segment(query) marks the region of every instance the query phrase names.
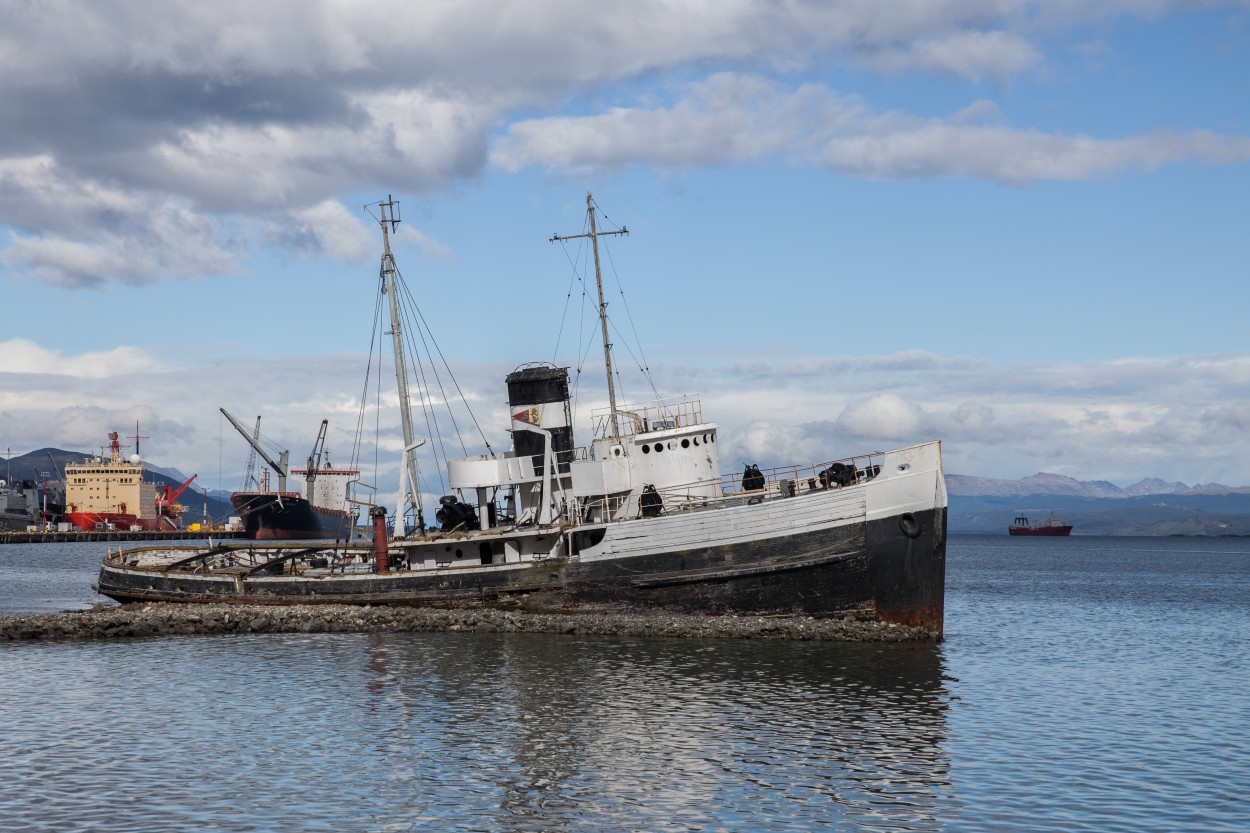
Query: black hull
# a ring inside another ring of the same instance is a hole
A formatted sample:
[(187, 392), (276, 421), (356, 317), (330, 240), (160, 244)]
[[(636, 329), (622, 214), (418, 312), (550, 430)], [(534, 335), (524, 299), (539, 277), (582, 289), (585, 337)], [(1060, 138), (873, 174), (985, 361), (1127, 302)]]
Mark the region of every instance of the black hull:
[(231, 503), (243, 523), (244, 537), (257, 540), (347, 540), (351, 530), (352, 517), (348, 512), (315, 507), (303, 497), (284, 494), (280, 497), (272, 493), (235, 492), (231, 497)]
[(118, 601), (217, 602), (259, 604), (360, 604), (490, 606), (547, 609), (603, 604), (693, 612), (853, 616), (933, 629), (940, 634), (943, 626), (946, 510), (942, 508), (873, 521), (854, 523), (810, 533), (777, 536), (761, 542), (707, 547), (627, 558), (587, 559), (557, 557), (514, 565), (469, 565), (447, 569), (401, 571), (383, 574), (242, 577), (237, 573), (197, 573), (130, 569), (111, 560), (103, 565), (97, 590)]

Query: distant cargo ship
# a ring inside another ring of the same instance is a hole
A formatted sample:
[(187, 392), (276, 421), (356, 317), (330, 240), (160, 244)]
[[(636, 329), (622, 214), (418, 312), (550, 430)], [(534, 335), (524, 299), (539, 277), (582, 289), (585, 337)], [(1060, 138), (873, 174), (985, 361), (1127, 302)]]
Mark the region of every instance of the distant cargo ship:
[[(258, 540), (345, 540), (351, 537), (358, 516), (348, 496), (349, 485), (359, 479), (359, 470), (333, 468), (324, 447), (327, 421), (323, 420), (315, 446), (305, 469), (290, 470), (288, 463), (288, 451), (282, 450), (275, 461), (260, 443), (259, 420), (251, 436), (230, 412), (221, 407), (221, 412), (259, 455), (278, 476), (277, 490), (269, 490), (269, 470), (262, 471), (258, 490), (243, 490), (232, 493), (231, 502), (241, 521), (245, 537)], [(303, 475), (306, 485), (303, 493), (286, 489), (288, 477)], [(252, 464), (249, 460), (249, 477)]]
[(358, 479), (359, 472), (355, 470), (321, 468), (309, 479), (306, 471), (292, 470), (291, 475), (304, 475), (314, 496), (312, 501), (299, 492), (281, 491), (237, 491), (231, 494), (231, 502), (242, 523), (245, 536), (256, 540), (343, 539), (350, 537), (357, 514), (347, 509), (347, 484)]
[(1065, 523), (1060, 519), (1051, 513), (1043, 523), (1032, 523), (1029, 518), (1023, 515), (1016, 517), (1013, 523), (1008, 530), (1009, 534), (1013, 536), (1069, 536), (1074, 526)]
[(108, 458), (101, 455), (65, 465), (65, 512), (61, 519), (82, 530), (154, 531), (179, 529), (182, 507), (175, 502), (195, 477), (194, 475), (175, 490), (144, 479), (145, 467), (138, 452), (138, 428), (136, 424), (136, 453), (123, 459), (118, 432), (109, 432)]

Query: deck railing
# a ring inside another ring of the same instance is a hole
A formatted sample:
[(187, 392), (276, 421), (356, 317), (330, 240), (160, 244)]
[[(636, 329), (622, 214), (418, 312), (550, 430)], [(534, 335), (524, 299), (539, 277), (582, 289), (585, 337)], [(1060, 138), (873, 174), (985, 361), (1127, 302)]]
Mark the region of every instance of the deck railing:
[[(617, 405), (616, 412), (617, 432), (620, 437), (702, 424), (701, 405), (698, 393), (677, 398), (641, 404)], [(591, 411), (594, 436), (602, 437), (611, 435), (610, 408), (600, 408)]]
[[(785, 466), (759, 470), (764, 482), (762, 487), (747, 489), (743, 483), (743, 473), (724, 474), (714, 485), (706, 481), (669, 485), (656, 490), (662, 500), (662, 513), (666, 515), (722, 508), (728, 506), (782, 499), (817, 491), (835, 490), (864, 483), (879, 475), (883, 451), (803, 466)], [(576, 505), (583, 521), (595, 514), (617, 520), (633, 519), (616, 516), (623, 503), (620, 498), (589, 498), (579, 500)]]

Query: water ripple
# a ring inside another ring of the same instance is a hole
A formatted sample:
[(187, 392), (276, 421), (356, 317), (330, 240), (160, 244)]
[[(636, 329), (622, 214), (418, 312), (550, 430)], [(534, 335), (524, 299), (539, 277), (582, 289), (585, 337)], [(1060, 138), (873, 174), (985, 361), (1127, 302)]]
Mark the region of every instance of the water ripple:
[(1250, 771), (1250, 671), (1243, 659), (1250, 644), (1250, 541), (1169, 542), (1122, 539), (1019, 545), (1001, 538), (952, 540), (948, 574), (948, 640), (939, 647), (609, 638), (523, 634), (342, 634), (167, 638), (108, 643), (0, 644), (0, 828), (4, 831), (274, 831), (807, 831), (1242, 831), (1250, 827), (1241, 772)]

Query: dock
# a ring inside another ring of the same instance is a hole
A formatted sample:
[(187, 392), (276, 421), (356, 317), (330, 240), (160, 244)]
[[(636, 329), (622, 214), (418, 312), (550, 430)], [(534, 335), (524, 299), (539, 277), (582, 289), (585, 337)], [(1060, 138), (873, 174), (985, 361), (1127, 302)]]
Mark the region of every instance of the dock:
[(239, 539), (247, 537), (240, 531), (214, 530), (189, 531), (183, 530), (156, 531), (148, 530), (91, 530), (87, 531), (75, 529), (66, 531), (49, 530), (29, 531), (0, 531), (0, 545), (11, 544), (134, 541), (146, 540), (165, 541), (196, 540), (212, 539), (216, 540)]

